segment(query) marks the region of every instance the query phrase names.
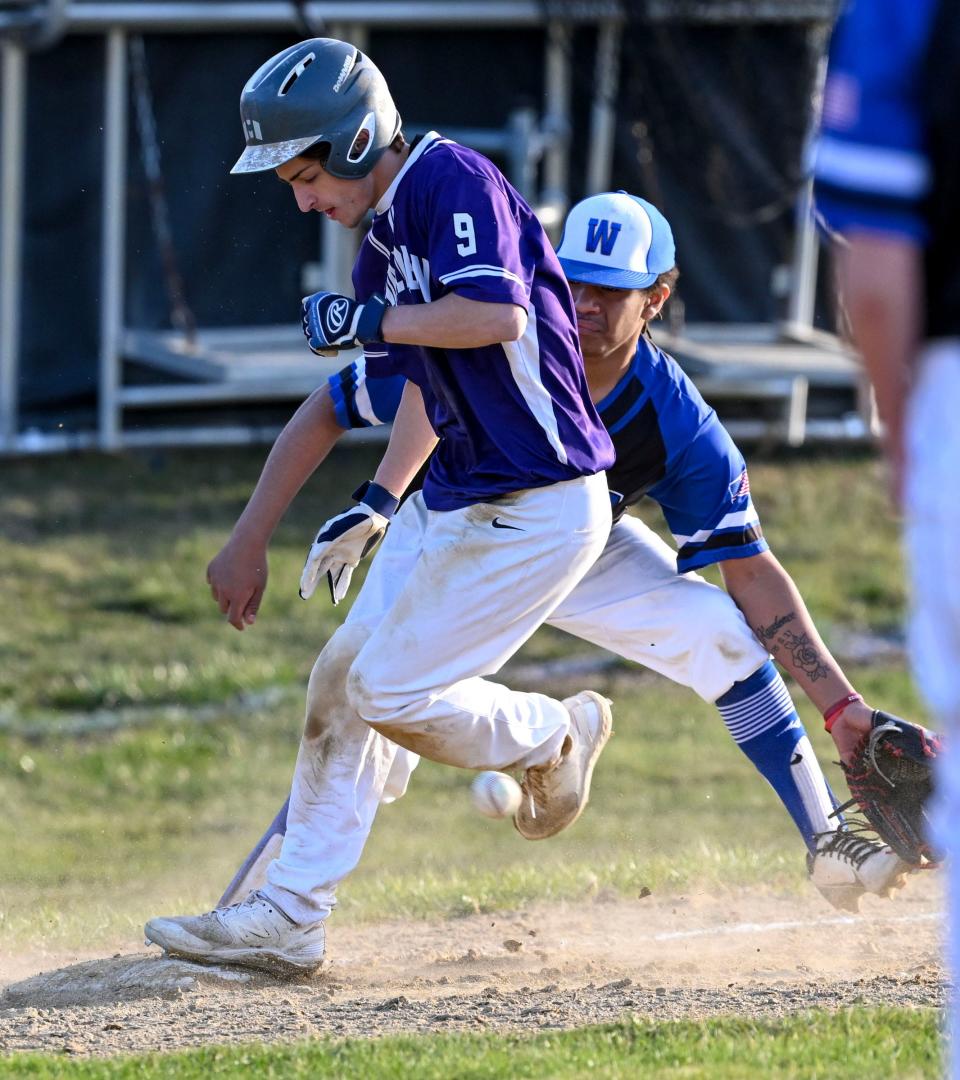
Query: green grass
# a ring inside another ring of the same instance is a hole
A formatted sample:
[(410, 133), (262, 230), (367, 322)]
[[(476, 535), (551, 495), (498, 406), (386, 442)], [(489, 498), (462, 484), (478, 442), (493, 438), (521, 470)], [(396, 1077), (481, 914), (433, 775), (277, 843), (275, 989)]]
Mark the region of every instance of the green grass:
[[(640, 888), (681, 890), (693, 879), (702, 885), (751, 881), (798, 888), (803, 880), (802, 846), (772, 792), (731, 742), (713, 709), (686, 691), (653, 678), (637, 682), (615, 679), (616, 733), (598, 770), (590, 812), (573, 829), (547, 845), (529, 845), (505, 822), (489, 822), (471, 810), (464, 773), (430, 763), (420, 765), (406, 798), (382, 810), (361, 867), (342, 888), (339, 921), (398, 915), (421, 917), (510, 908), (538, 898), (575, 897), (605, 889), (634, 896)], [(0, 847), (7, 855), (0, 893), (0, 950), (17, 942), (62, 943), (74, 939), (81, 924), (88, 943), (125, 935), (134, 943), (143, 919), (159, 912), (201, 909), (212, 903), (286, 794), (299, 735), (299, 700), (293, 697), (275, 712), (229, 716), (201, 725), (177, 721), (84, 740), (7, 740), (0, 764), (0, 800), (13, 811), (0, 818)], [(885, 705), (911, 714), (916, 706), (907, 677), (864, 671), (857, 681), (869, 693), (882, 686)], [(829, 742), (811, 709), (803, 709), (823, 761), (830, 761)]]
[[(299, 738), (304, 683), (316, 653), (343, 614), (319, 596), (306, 605), (295, 590), (307, 542), (315, 527), (371, 469), (377, 449), (341, 451), (302, 496), (272, 545), (272, 581), (256, 627), (241, 634), (224, 624), (203, 583), (206, 563), (224, 539), (258, 472), (262, 450), (7, 462), (0, 499), (0, 580), (10, 613), (0, 626), (0, 753), (0, 848), (6, 855), (0, 890), (0, 948), (74, 941), (80, 927), (90, 946), (125, 936), (135, 943), (143, 919), (159, 912), (200, 909), (212, 903), (286, 795)], [(657, 678), (614, 672), (605, 687), (616, 700), (616, 734), (600, 765), (591, 810), (574, 829), (547, 845), (526, 845), (507, 823), (491, 823), (471, 811), (465, 774), (425, 762), (405, 799), (383, 810), (360, 869), (342, 889), (338, 921), (404, 915), (420, 917), (509, 908), (537, 898), (572, 897), (607, 888), (626, 895), (642, 887), (682, 889), (687, 883), (757, 881), (798, 888), (803, 880), (802, 846), (775, 797), (733, 745), (713, 710), (689, 692)], [(855, 625), (882, 631), (902, 621), (903, 601), (896, 524), (886, 512), (884, 486), (872, 457), (763, 462), (752, 467), (752, 486), (774, 548), (793, 573), (823, 629)], [(863, 693), (892, 711), (923, 716), (906, 673), (896, 666), (851, 672)], [(79, 738), (56, 735), (58, 721), (92, 709), (134, 709), (137, 726)], [(589, 649), (549, 629), (536, 635), (520, 658), (557, 657)], [(798, 702), (824, 762), (834, 757), (814, 710)], [(269, 705), (239, 708), (237, 693), (278, 688)], [(39, 737), (16, 734), (26, 723)]]
[[(142, 920), (159, 912), (200, 910), (212, 902), (286, 794), (299, 738), (304, 685), (314, 656), (344, 613), (319, 597), (305, 606), (295, 593), (306, 545), (315, 528), (371, 470), (377, 449), (341, 451), (301, 496), (271, 547), (271, 584), (256, 629), (239, 634), (224, 624), (203, 583), (206, 563), (223, 542), (257, 475), (264, 452), (254, 449), (5, 462), (0, 502), (0, 580), (9, 613), (0, 623), (0, 847), (5, 856), (0, 888), (0, 954), (29, 947), (139, 945)], [(803, 847), (775, 797), (732, 743), (710, 706), (664, 680), (617, 669), (603, 686), (616, 700), (616, 734), (598, 769), (591, 809), (574, 829), (546, 845), (527, 845), (508, 824), (481, 820), (470, 808), (465, 774), (425, 762), (416, 773), (408, 797), (382, 811), (361, 866), (342, 889), (336, 924), (390, 916), (435, 917), (516, 908), (532, 901), (588, 896), (607, 890), (623, 895), (755, 882), (786, 889), (804, 887)], [(0, 1059), (0, 1075), (43, 1077), (358, 1076), (397, 1077), (806, 1077), (933, 1077), (939, 1074), (936, 1017), (932, 1010), (859, 1009), (754, 1022), (732, 1019), (661, 1023), (633, 1020), (598, 1028), (527, 1036), (470, 1034), (204, 1049), (183, 1054), (77, 1061), (31, 1054)], [(796, 579), (828, 641), (839, 627), (888, 631), (902, 624), (904, 600), (897, 525), (888, 513), (879, 465), (868, 455), (759, 462), (751, 467), (752, 486), (771, 545)], [(894, 665), (850, 672), (867, 697), (895, 712), (923, 716), (906, 671)], [(545, 629), (523, 651), (521, 659), (562, 657), (589, 648)], [(96, 709), (134, 724), (79, 737), (61, 733)], [(800, 709), (823, 761), (833, 760), (832, 746), (811, 706)], [(253, 706), (240, 695), (274, 691)], [(658, 526), (658, 514), (648, 506), (641, 516)]]
[(31, 1055), (0, 1060), (4, 1075), (13, 1077), (193, 1080), (197, 1078), (247, 1076), (270, 1077), (403, 1078), (415, 1076), (422, 1080), (506, 1078), (669, 1078), (724, 1080), (760, 1077), (848, 1080), (910, 1080), (940, 1075), (937, 1017), (931, 1008), (906, 1011), (883, 1008), (856, 1008), (832, 1014), (798, 1014), (785, 1019), (752, 1021), (729, 1018), (659, 1023), (629, 1018), (617, 1024), (532, 1036), (493, 1034), (463, 1034), (386, 1037), (374, 1040), (320, 1041), (282, 1046), (199, 1049), (188, 1053), (77, 1061)]
[[(321, 521), (341, 508), (354, 485), (371, 473), (380, 448), (340, 450), (306, 487), (271, 545), (271, 580), (258, 626), (240, 635), (224, 624), (205, 586), (205, 567), (226, 537), (257, 476), (265, 452), (255, 449), (4, 462), (0, 507), (0, 584), (9, 616), (0, 622), (0, 717), (49, 719), (76, 710), (208, 703), (271, 686), (302, 686), (317, 651), (346, 611), (332, 608), (319, 594), (308, 606), (297, 597), (299, 575), (309, 539)], [(904, 599), (897, 525), (888, 512), (879, 464), (868, 456), (802, 459), (791, 464), (762, 462), (751, 467), (754, 495), (775, 551), (791, 570), (828, 636), (834, 624), (888, 629), (901, 623)], [(568, 647), (558, 635), (539, 634), (527, 648), (528, 656), (559, 655)], [(653, 506), (642, 508), (647, 521), (661, 522)]]

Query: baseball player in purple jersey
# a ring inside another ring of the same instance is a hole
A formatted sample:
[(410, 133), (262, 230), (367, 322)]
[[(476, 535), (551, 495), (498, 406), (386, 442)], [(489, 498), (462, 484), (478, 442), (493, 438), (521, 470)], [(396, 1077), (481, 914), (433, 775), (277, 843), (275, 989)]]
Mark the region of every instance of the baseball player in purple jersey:
[[(606, 474), (615, 498), (615, 524), (601, 558), (547, 621), (670, 677), (715, 704), (735, 741), (776, 791), (807, 845), (811, 880), (834, 905), (853, 908), (864, 892), (887, 893), (905, 870), (901, 861), (886, 849), (845, 828), (833, 813), (835, 804), (786, 686), (766, 654), (770, 647), (820, 710), (833, 715), (833, 734), (842, 755), (847, 737), (869, 722), (872, 710), (862, 702), (821, 640), (789, 575), (770, 552), (751, 498), (744, 459), (719, 420), (675, 362), (643, 333), (646, 323), (662, 306), (676, 277), (672, 233), (666, 220), (648, 203), (621, 192), (586, 198), (569, 214), (559, 257), (573, 287), (589, 386), (618, 457)], [(348, 428), (388, 422), (396, 412), (404, 379), (367, 377), (364, 357), (329, 379), (330, 418), (318, 422)], [(224, 894), (223, 903), (244, 895), (263, 880), (264, 868), (278, 851), (286, 820), (284, 808)], [(679, 550), (675, 554), (649, 528), (623, 512), (645, 495), (661, 505)], [(261, 558), (247, 556), (230, 542), (211, 566), (218, 583), (237, 577), (237, 564), (246, 565), (247, 588), (230, 596), (248, 596)], [(402, 794), (414, 755), (397, 757), (386, 794)], [(718, 564), (730, 593), (712, 586), (692, 571)]]
[[(672, 359), (656, 349), (642, 331), (667, 298), (676, 275), (670, 226), (650, 204), (618, 192), (584, 200), (570, 212), (560, 253), (563, 269), (572, 278), (590, 388), (618, 453), (608, 478), (616, 493), (616, 523), (601, 558), (547, 621), (657, 670), (715, 703), (738, 745), (774, 787), (808, 846), (811, 879), (830, 901), (851, 906), (864, 891), (886, 892), (904, 870), (897, 857), (862, 837), (846, 832), (831, 815), (835, 804), (784, 683), (768, 659), (768, 641), (819, 702), (849, 685), (818, 637), (790, 579), (769, 552), (750, 496), (743, 458), (716, 417)], [(362, 359), (330, 379), (329, 396), (319, 396), (334, 412), (314, 414), (326, 444), (331, 415), (344, 427), (389, 421), (397, 409), (402, 378), (367, 378)], [(211, 578), (225, 612), (239, 629), (248, 624), (245, 605), (257, 590), (266, 541), (277, 514), (250, 550), (235, 535), (211, 565)], [(297, 769), (305, 773), (316, 754), (310, 745), (326, 738), (326, 727), (315, 721), (343, 701), (339, 688), (349, 663), (349, 640), (321, 653), (311, 681), (307, 727)], [(226, 905), (260, 886), (280, 849), (287, 822), (286, 805), (220, 901)], [(302, 889), (330, 908), (336, 886), (360, 852), (327, 842), (302, 880)], [(623, 511), (646, 494), (662, 505), (680, 550), (677, 556), (650, 529)], [(778, 624), (761, 645), (730, 596), (691, 571), (714, 562), (720, 563), (739, 601), (760, 624)], [(390, 801), (403, 793), (417, 758), (406, 750), (395, 755), (380, 801)], [(756, 604), (764, 602), (740, 582), (766, 581), (774, 603), (789, 601), (775, 618)], [(792, 661), (791, 641), (807, 634), (803, 655)], [(293, 801), (303, 801), (304, 787), (294, 784)], [(322, 799), (314, 809), (323, 830)]]
[[(317, 867), (336, 880), (357, 862), (399, 748), (455, 767), (522, 770), (525, 799), (515, 818), (518, 830), (530, 838), (550, 836), (571, 824), (586, 805), (593, 766), (611, 730), (609, 702), (589, 690), (562, 703), (545, 695), (513, 691), (489, 679), (565, 598), (601, 552), (610, 530), (611, 510), (604, 469), (614, 461), (612, 445), (588, 395), (571, 295), (555, 254), (532, 211), (487, 159), (432, 132), (409, 146), (385, 82), (370, 60), (346, 42), (312, 38), (273, 57), (249, 79), (240, 101), (247, 146), (234, 172), (273, 170), (293, 191), (301, 210), (320, 212), (348, 227), (357, 227), (371, 209), (375, 218), (353, 269), (355, 296), (319, 292), (303, 301), (303, 327), (312, 350), (322, 353), (378, 343), (368, 361), (407, 378), (388, 450), (373, 480), (356, 492), (357, 504), (321, 527), (300, 580), (305, 599), (325, 574), (335, 603), (345, 595), (353, 569), (394, 520), (349, 617), (325, 649), (324, 671), (339, 665), (335, 694), (314, 692), (296, 770), (284, 842), (264, 887), (243, 902), (203, 916), (150, 920), (146, 937), (177, 955), (307, 972), (321, 964), (332, 892), (317, 885)], [(316, 466), (304, 446), (279, 448), (292, 478)], [(435, 448), (423, 487), (397, 511), (398, 497)]]

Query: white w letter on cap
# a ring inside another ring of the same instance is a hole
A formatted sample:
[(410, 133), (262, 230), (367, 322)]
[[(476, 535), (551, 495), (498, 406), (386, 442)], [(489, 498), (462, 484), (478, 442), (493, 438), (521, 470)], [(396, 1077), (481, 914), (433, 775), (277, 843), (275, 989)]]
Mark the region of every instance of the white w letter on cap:
[(588, 225), (586, 250), (591, 253), (595, 253), (599, 244), (603, 256), (610, 256), (621, 229), (621, 223), (617, 222), (612, 223), (606, 219), (590, 218)]

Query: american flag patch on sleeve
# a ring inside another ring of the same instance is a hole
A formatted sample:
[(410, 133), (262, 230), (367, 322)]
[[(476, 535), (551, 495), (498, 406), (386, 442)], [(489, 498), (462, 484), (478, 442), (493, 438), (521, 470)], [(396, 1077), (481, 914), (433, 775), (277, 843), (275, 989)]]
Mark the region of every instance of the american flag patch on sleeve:
[(752, 502), (748, 472), (745, 468), (728, 486), (726, 504), (716, 509), (716, 516), (704, 522), (703, 527), (690, 534), (673, 534), (678, 548), (678, 568), (682, 572), (729, 558), (743, 557), (766, 549), (759, 517)]
[(730, 487), (730, 491), (732, 499), (738, 499), (750, 495), (750, 483), (747, 469), (745, 467), (740, 477), (733, 481)]

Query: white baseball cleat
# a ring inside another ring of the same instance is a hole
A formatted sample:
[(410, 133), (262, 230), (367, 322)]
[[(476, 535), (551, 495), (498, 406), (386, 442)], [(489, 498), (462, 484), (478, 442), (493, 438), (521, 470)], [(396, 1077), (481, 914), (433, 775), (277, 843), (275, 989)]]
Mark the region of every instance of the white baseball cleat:
[(586, 691), (563, 701), (571, 719), (571, 727), (558, 760), (547, 765), (528, 768), (522, 782), (523, 802), (514, 817), (515, 828), (527, 839), (534, 840), (548, 838), (568, 827), (579, 817), (588, 802), (592, 773), (597, 760), (611, 733), (612, 717), (610, 701), (596, 692)]
[(830, 904), (841, 910), (858, 911), (860, 899), (866, 892), (886, 897), (903, 886), (911, 867), (889, 848), (844, 829), (838, 829), (818, 836), (816, 853), (808, 855), (808, 870), (811, 881)]
[(260, 891), (253, 891), (243, 901), (197, 916), (160, 917), (149, 920), (144, 928), (147, 941), (159, 945), (167, 954), (204, 963), (225, 963), (255, 968), (286, 976), (310, 974), (321, 966), (325, 949), (325, 933), (322, 921), (306, 927), (296, 924), (272, 901)]

